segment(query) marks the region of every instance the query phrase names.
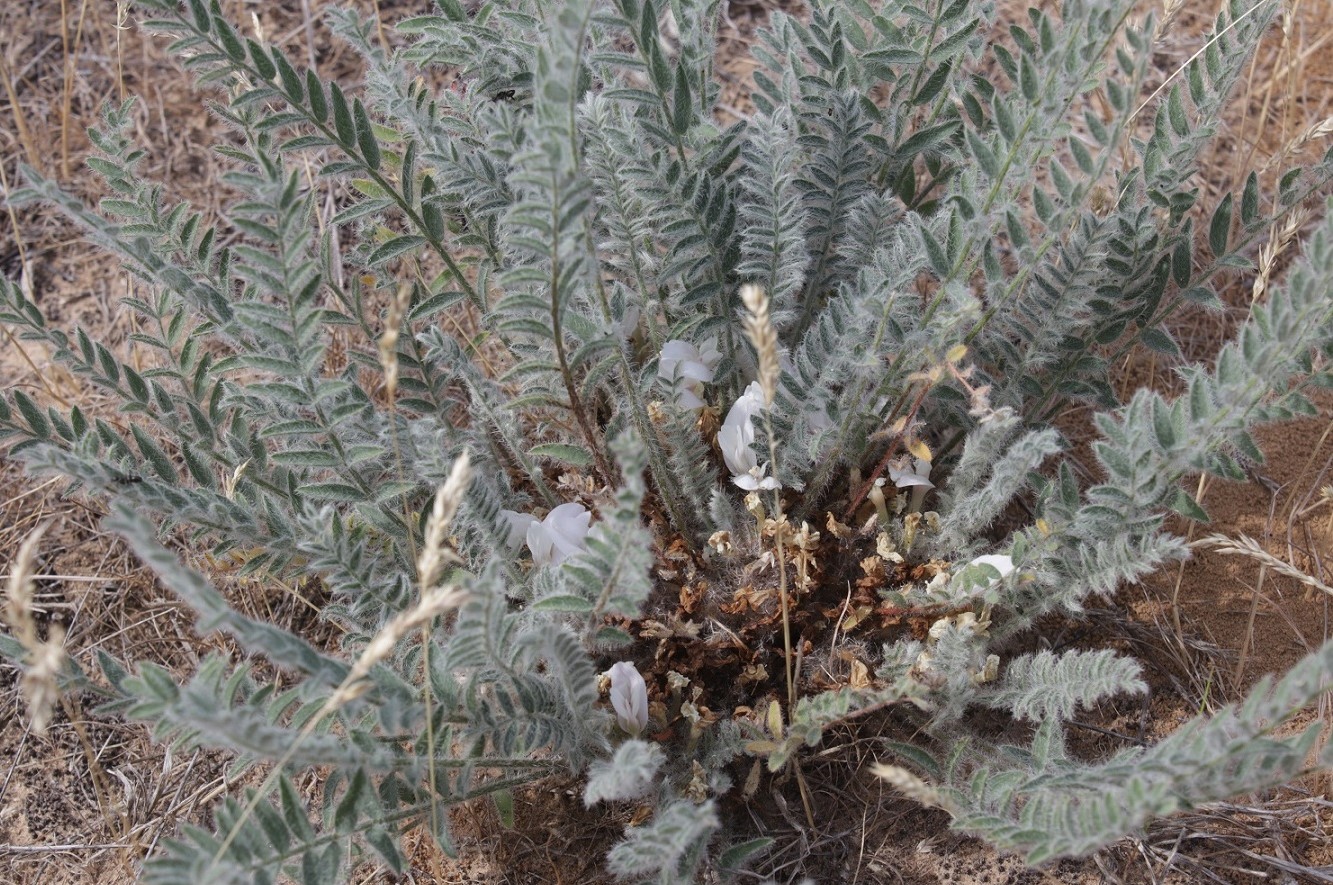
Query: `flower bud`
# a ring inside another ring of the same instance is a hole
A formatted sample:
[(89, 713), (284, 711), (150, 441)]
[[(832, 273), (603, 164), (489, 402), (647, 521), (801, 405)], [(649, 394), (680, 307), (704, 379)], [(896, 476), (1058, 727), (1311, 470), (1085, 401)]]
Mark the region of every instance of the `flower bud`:
[(632, 663), (618, 662), (608, 670), (610, 681), (610, 699), (616, 714), (617, 721), (621, 729), (632, 736), (638, 736), (648, 724), (648, 704), (646, 682)]

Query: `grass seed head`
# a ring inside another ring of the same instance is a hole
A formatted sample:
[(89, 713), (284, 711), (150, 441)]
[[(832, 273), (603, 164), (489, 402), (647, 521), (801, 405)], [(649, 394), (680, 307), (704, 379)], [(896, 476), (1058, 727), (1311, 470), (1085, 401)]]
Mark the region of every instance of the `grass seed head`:
[(50, 523), (44, 522), (28, 534), (12, 565), (7, 588), (6, 621), (26, 653), (26, 666), (21, 682), (22, 692), (29, 706), (33, 732), (39, 736), (44, 735), (59, 694), (58, 678), (64, 659), (64, 629), (53, 625), (45, 642), (39, 638), (33, 603), (33, 580), (38, 546)]
[(743, 320), (745, 333), (755, 350), (758, 358), (758, 380), (764, 395), (765, 405), (771, 405), (774, 399), (780, 373), (778, 339), (769, 312), (769, 298), (761, 287), (751, 284), (741, 286), (740, 296), (747, 310), (747, 315)]

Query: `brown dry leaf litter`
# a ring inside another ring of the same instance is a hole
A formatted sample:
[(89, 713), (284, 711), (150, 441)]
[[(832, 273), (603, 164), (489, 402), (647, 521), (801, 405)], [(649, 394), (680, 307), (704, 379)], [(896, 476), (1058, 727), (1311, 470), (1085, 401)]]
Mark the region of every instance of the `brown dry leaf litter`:
[[(1142, 841), (1129, 841), (1087, 861), (1032, 871), (977, 842), (947, 832), (945, 817), (898, 798), (865, 771), (877, 758), (872, 730), (834, 730), (804, 767), (822, 824), (808, 833), (791, 789), (764, 784), (749, 808), (757, 828), (779, 838), (769, 863), (782, 876), (810, 863), (824, 881), (875, 883), (1017, 883), (1281, 880), (1311, 881), (1330, 865), (1328, 782), (1299, 785), (1155, 825)], [(57, 883), (136, 882), (138, 860), (182, 821), (206, 823), (208, 806), (230, 788), (219, 753), (175, 755), (152, 741), (145, 726), (89, 715), (93, 696), (66, 698), (44, 740), (31, 735), (13, 669), (5, 667), (0, 682), (0, 881)], [(16, 0), (1, 6), (0, 167), (12, 187), (19, 160), (58, 176), (89, 201), (100, 196), (80, 167), (100, 102), (141, 95), (135, 134), (151, 148), (142, 171), (211, 214), (218, 209), (217, 166), (207, 147), (226, 135), (161, 48), (117, 17), (117, 3)], [(1051, 623), (1057, 637), (1111, 644), (1139, 655), (1155, 691), (1151, 701), (1108, 704), (1071, 731), (1079, 751), (1096, 752), (1162, 736), (1194, 712), (1233, 699), (1260, 674), (1284, 669), (1328, 636), (1329, 597), (1249, 558), (1201, 548), (1189, 564), (1154, 576), (1081, 624)], [(54, 518), (41, 553), (37, 592), (39, 620), (66, 627), (65, 648), (86, 666), (98, 647), (118, 657), (151, 660), (186, 675), (201, 656), (226, 644), (193, 634), (193, 616), (145, 574), (116, 540), (99, 531), (96, 507), (61, 495), (60, 484), (24, 479), (12, 464), (0, 474), (0, 570), (37, 521)], [(1204, 207), (1240, 184), (1250, 168), (1272, 177), (1277, 156), (1311, 157), (1325, 149), (1333, 103), (1333, 6), (1322, 0), (1289, 0), (1289, 13), (1264, 43), (1207, 167)], [(489, 801), (454, 812), (465, 857), (450, 862), (420, 832), (407, 837), (417, 881), (496, 883), (597, 882), (601, 857), (640, 809), (584, 810), (576, 783), (537, 783), (517, 796), (514, 830), (504, 830)], [(1319, 489), (1333, 483), (1330, 422), (1325, 416), (1261, 433), (1269, 461), (1250, 483), (1213, 483), (1202, 498), (1213, 519), (1207, 531), (1254, 538), (1272, 555), (1328, 583), (1333, 545), (1333, 505), (1320, 502)], [(76, 229), (49, 213), (29, 211), (0, 220), (0, 272), (26, 280), (54, 324), (82, 324), (98, 339), (121, 345), (133, 328), (118, 302), (133, 286), (114, 260), (81, 243)], [(311, 0), (309, 21), (291, 4), (258, 7), (238, 0), (223, 5), (236, 22), (256, 11), (267, 37), (331, 76), (353, 76), (357, 62), (317, 21), (328, 0)], [(732, 3), (720, 35), (724, 112), (738, 118), (749, 112), (744, 92), (753, 64), (744, 51), (770, 5)], [(0, 344), (0, 381), (49, 400), (88, 402), (90, 393), (33, 347)], [(1255, 280), (1233, 279), (1227, 315), (1181, 314), (1174, 331), (1190, 357), (1211, 354), (1243, 318)], [(285, 624), (299, 624), (332, 648), (337, 640), (287, 588), (229, 586), (236, 603)], [(1163, 76), (1197, 48), (1216, 4), (1184, 3), (1159, 49)], [(1173, 385), (1170, 367), (1138, 355), (1118, 372), (1120, 384)], [(379, 1), (387, 20), (422, 11), (426, 3)], [(688, 615), (703, 589), (682, 583), (681, 607)], [(1294, 252), (1289, 248), (1273, 256), (1271, 277), (1278, 281)], [(756, 662), (736, 660), (738, 679), (762, 680)], [(807, 616), (830, 619), (845, 599), (810, 608)], [(1004, 17), (1019, 17), (1027, 3), (1005, 1)], [(759, 597), (732, 603), (765, 606)]]

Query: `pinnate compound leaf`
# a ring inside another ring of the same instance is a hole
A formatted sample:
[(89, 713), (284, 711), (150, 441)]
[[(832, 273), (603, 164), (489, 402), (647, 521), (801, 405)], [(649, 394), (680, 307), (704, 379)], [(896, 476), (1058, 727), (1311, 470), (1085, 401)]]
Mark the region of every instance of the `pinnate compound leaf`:
[(665, 761), (665, 753), (655, 744), (636, 739), (627, 741), (620, 745), (610, 760), (594, 762), (589, 771), (589, 779), (584, 791), (584, 803), (590, 807), (602, 801), (615, 801), (638, 798), (650, 789), (657, 771)]
[(1073, 651), (1058, 655), (1045, 651), (1016, 658), (1007, 664), (1001, 682), (985, 696), (987, 705), (1009, 709), (1017, 718), (1030, 721), (1061, 720), (1070, 718), (1078, 708), (1090, 706), (1104, 698), (1119, 694), (1141, 694), (1147, 690), (1137, 662), (1107, 649), (1093, 652)]

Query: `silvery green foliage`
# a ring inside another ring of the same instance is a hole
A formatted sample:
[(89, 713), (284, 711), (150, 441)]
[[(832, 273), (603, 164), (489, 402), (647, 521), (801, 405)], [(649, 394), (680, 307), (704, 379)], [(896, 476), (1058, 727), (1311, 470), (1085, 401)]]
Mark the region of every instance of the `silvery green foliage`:
[(639, 740), (629, 740), (620, 745), (609, 760), (594, 762), (588, 770), (588, 782), (584, 791), (584, 801), (591, 807), (599, 802), (638, 798), (649, 790), (653, 783), (653, 779), (665, 760), (664, 753), (657, 745)]
[(632, 830), (629, 836), (612, 850), (608, 859), (608, 868), (616, 875), (644, 882), (667, 884), (694, 881), (694, 872), (706, 850), (710, 834), (719, 824), (714, 801), (709, 800), (699, 805), (683, 799), (665, 802), (650, 823)]
[[(1064, 754), (1061, 723), (1081, 706), (1144, 689), (1134, 663), (1104, 650), (1005, 656), (1043, 614), (1069, 613), (1187, 551), (1161, 527), (1167, 510), (1203, 517), (1181, 482), (1196, 473), (1237, 476), (1239, 455), (1259, 459), (1251, 427), (1311, 412), (1303, 387), (1328, 383), (1333, 341), (1333, 220), (1313, 233), (1302, 258), (1210, 366), (1181, 365), (1187, 392), (1173, 401), (1143, 390), (1120, 402), (1106, 368), (1135, 343), (1180, 357), (1163, 323), (1188, 303), (1217, 307), (1216, 283), (1241, 268), (1274, 221), (1327, 190), (1333, 163), (1291, 170), (1266, 194), (1254, 175), (1195, 231), (1196, 171), (1221, 109), (1277, 3), (1227, 4), (1204, 51), (1139, 115), (1156, 33), (1127, 0), (1069, 0), (994, 39), (995, 4), (970, 0), (812, 2), (808, 21), (775, 12), (758, 38), (752, 118), (721, 107), (711, 64), (718, 5), (710, 0), (488, 0), (470, 12), (455, 0), (399, 25), (403, 48), (387, 54), (353, 13), (333, 15), (334, 30), (367, 60), (363, 85), (330, 84), (229, 24), (215, 0), (140, 0), (199, 82), (218, 86), (231, 198), (213, 220), (140, 177), (129, 105), (108, 108), (89, 163), (112, 194), (95, 211), (35, 173), (14, 200), (52, 203), (140, 279), (135, 346), (152, 355), (148, 371), (83, 332), (54, 330), (17, 284), (0, 281), (0, 316), (121, 405), (118, 419), (44, 407), (20, 389), (0, 398), (0, 430), (14, 453), (111, 501), (109, 523), (212, 630), (223, 631), (265, 667), (210, 656), (184, 686), (154, 664), (101, 659), (109, 708), (155, 721), (162, 738), (229, 748), (242, 764), (284, 761), (267, 791), (218, 806), (215, 833), (191, 827), (146, 869), (152, 882), (334, 881), (365, 851), (402, 870), (399, 834), (422, 823), (452, 852), (446, 808), (564, 769), (588, 773), (588, 803), (652, 796), (657, 813), (610, 853), (611, 870), (637, 880), (687, 881), (706, 868), (727, 877), (768, 844), (726, 841), (722, 802), (746, 745), (779, 772), (839, 722), (899, 704), (929, 713), (922, 743), (891, 748), (930, 779), (958, 825), (1037, 859), (1088, 852), (1162, 814), (1300, 774), (1312, 734), (1279, 740), (1272, 729), (1320, 691), (1333, 671), (1327, 647), (1245, 703), (1191, 724), (1159, 745), (1089, 765)], [(768, 291), (785, 369), (769, 417), (789, 514), (816, 522), (852, 497), (848, 473), (868, 474), (909, 429), (935, 450), (933, 516), (909, 539), (905, 520), (883, 527), (908, 558), (956, 564), (930, 587), (885, 588), (887, 606), (940, 614), (927, 638), (883, 642), (871, 686), (801, 694), (778, 735), (726, 720), (663, 744), (656, 723), (626, 742), (597, 686), (612, 661), (652, 661), (632, 623), (673, 603), (655, 564), (673, 540), (727, 594), (755, 525), (701, 427), (712, 419), (678, 404), (656, 363), (665, 342), (715, 343), (721, 356), (703, 398), (725, 415), (757, 366), (739, 321), (742, 282)], [(449, 576), (468, 592), (456, 616), (402, 642), (367, 675), (360, 696), (325, 715), (354, 658), (419, 597), (415, 559), (433, 492), (467, 450), (474, 476), (450, 535), (462, 562)], [(336, 654), (247, 615), (170, 548), (181, 539), (206, 548), (240, 575), (318, 581), (346, 638)], [(538, 515), (575, 500), (598, 511), (584, 549), (560, 565), (525, 566), (503, 510)], [(1072, 401), (1096, 408), (1102, 482), (1080, 486), (1049, 420)], [(989, 706), (1036, 723), (1032, 742), (998, 751), (968, 730), (969, 710)], [(396, 397), (387, 403), (376, 346), (395, 321)], [(314, 764), (332, 771), (308, 808), (290, 777)], [(1001, 516), (1026, 497), (1037, 519), (1000, 537)], [(987, 550), (1012, 557), (1014, 574), (967, 562)], [(702, 555), (716, 531), (729, 531), (738, 550)], [(329, 188), (339, 209), (327, 226), (314, 215)], [(1082, 111), (1091, 91), (1104, 96), (1103, 113)], [(384, 307), (403, 284), (404, 316)]]
[[(1056, 856), (1089, 852), (1152, 819), (1294, 777), (1309, 770), (1311, 755), (1318, 747), (1320, 722), (1312, 722), (1289, 739), (1275, 736), (1295, 714), (1327, 691), (1333, 644), (1328, 644), (1299, 663), (1281, 680), (1263, 679), (1243, 703), (1229, 705), (1213, 716), (1192, 720), (1153, 747), (1125, 751), (1093, 766), (1076, 761), (1065, 752), (1063, 732), (1058, 718), (1044, 718), (1030, 746), (999, 748), (1008, 763), (964, 777), (953, 769), (941, 774), (953, 787), (942, 792), (942, 804), (954, 811), (961, 827), (981, 834), (1003, 847), (1023, 851), (1032, 863)], [(1333, 765), (1333, 754), (1326, 745), (1318, 753), (1318, 766)]]
[(1089, 707), (1104, 698), (1122, 693), (1144, 693), (1148, 688), (1140, 679), (1136, 662), (1118, 656), (1109, 649), (1092, 652), (1073, 652), (1057, 655), (1047, 651), (1016, 657), (1007, 664), (1002, 681), (984, 693), (983, 703), (1008, 710), (1018, 719), (1031, 721), (1066, 720), (1072, 717), (1078, 707)]

